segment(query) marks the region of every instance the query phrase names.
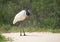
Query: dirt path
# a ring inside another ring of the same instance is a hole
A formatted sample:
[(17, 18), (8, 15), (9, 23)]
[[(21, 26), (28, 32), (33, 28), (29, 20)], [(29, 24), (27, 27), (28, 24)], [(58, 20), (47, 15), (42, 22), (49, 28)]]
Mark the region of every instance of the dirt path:
[(34, 32), (30, 33), (26, 33), (27, 36), (20, 36), (19, 33), (5, 33), (1, 34), (4, 35), (6, 37), (10, 37), (12, 40), (12, 42), (60, 42), (60, 33), (54, 33), (42, 32)]

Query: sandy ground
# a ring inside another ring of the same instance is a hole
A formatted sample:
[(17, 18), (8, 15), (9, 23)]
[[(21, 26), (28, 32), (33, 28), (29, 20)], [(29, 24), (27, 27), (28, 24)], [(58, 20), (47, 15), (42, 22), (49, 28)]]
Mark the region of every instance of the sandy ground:
[(12, 39), (12, 42), (60, 42), (60, 33), (54, 33), (42, 32), (34, 32), (30, 33), (26, 32), (26, 35), (28, 36), (20, 36), (19, 33), (5, 33), (1, 34), (3, 35), (8, 38), (8, 37)]

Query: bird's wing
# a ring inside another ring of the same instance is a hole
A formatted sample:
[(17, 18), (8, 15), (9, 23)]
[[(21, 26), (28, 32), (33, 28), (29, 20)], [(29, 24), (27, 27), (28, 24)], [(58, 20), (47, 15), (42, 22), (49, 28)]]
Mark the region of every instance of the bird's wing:
[(17, 14), (14, 19), (13, 24), (14, 24), (19, 21), (23, 21), (26, 17), (26, 13), (25, 10), (23, 10)]

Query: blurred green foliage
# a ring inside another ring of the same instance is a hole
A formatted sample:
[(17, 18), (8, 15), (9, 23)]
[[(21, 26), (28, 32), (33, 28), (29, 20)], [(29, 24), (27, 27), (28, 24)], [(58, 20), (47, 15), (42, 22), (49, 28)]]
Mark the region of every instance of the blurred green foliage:
[[(21, 10), (24, 9), (24, 6), (26, 6), (29, 7), (31, 11), (31, 16), (28, 19), (23, 22), (23, 24), (25, 24), (26, 27), (30, 27), (30, 26), (32, 27), (35, 28), (36, 26), (37, 28), (46, 28), (46, 29), (49, 28), (50, 29), (50, 28), (54, 30), (54, 29), (60, 29), (60, 0), (32, 0), (32, 2), (29, 1), (29, 0), (0, 0), (0, 26), (2, 28), (1, 26), (3, 26), (7, 30), (9, 29), (10, 31), (9, 26), (7, 27), (7, 26), (4, 26), (4, 25), (8, 25), (8, 24), (12, 26), (12, 21), (13, 21), (14, 17), (17, 13), (20, 12)], [(5, 24), (3, 25), (3, 24)], [(22, 24), (22, 23), (21, 24)]]
[(4, 36), (0, 35), (0, 42), (6, 42), (6, 38)]

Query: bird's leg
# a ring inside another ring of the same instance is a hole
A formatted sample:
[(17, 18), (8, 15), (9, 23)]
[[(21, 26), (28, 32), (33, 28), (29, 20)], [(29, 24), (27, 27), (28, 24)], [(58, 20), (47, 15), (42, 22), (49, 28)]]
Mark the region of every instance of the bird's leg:
[(21, 27), (20, 29), (20, 36), (22, 36)]
[(23, 27), (23, 32), (25, 37), (26, 35)]
[(20, 36), (22, 36), (22, 32), (21, 23), (20, 26)]

